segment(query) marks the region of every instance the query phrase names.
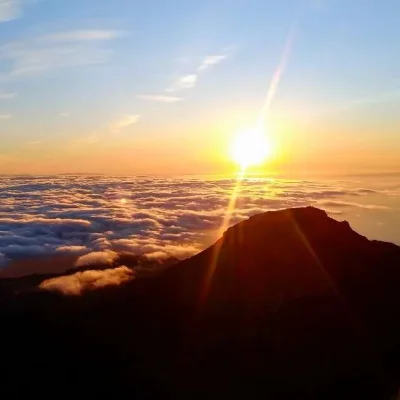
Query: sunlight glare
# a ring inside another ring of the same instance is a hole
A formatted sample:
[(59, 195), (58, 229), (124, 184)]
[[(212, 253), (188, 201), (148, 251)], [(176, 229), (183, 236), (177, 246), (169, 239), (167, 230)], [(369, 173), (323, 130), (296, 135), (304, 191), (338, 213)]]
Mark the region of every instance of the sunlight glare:
[(271, 145), (265, 132), (261, 129), (256, 127), (238, 132), (232, 142), (230, 152), (231, 157), (235, 162), (239, 164), (242, 169), (245, 169), (251, 166), (259, 165), (266, 161), (271, 155)]

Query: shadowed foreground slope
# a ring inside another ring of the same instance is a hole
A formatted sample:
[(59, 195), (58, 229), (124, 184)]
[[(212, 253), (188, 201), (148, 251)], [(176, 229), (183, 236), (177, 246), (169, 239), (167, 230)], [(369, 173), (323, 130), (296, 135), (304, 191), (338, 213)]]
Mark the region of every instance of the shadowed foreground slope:
[[(400, 357), (400, 247), (387, 243), (370, 241), (353, 231), (346, 222), (337, 222), (320, 210), (309, 207), (260, 214), (230, 228), (214, 246), (151, 277), (139, 278), (123, 285), (91, 291), (81, 296), (69, 297), (37, 289), (27, 289), (26, 278), (21, 293), (3, 297), (1, 306), (2, 338), (0, 395), (4, 398), (18, 398), (24, 394), (38, 394), (42, 397), (93, 397), (98, 394), (124, 398), (215, 398), (322, 399), (390, 399), (399, 387)], [(11, 285), (18, 288), (18, 279)], [(39, 284), (35, 276), (33, 285)]]

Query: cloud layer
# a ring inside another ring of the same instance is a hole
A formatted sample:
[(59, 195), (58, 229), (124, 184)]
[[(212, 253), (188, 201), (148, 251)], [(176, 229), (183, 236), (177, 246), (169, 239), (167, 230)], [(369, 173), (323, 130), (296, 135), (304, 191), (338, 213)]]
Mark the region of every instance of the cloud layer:
[[(171, 256), (184, 258), (197, 252), (215, 240), (224, 217), (236, 179), (161, 178), (143, 177), (66, 176), (54, 177), (21, 177), (0, 177), (0, 265), (4, 266), (8, 260), (18, 260), (35, 256), (74, 255), (79, 257), (77, 266), (91, 265), (100, 262), (113, 262), (114, 252), (126, 252), (161, 259)], [(358, 182), (330, 181), (304, 181), (269, 179), (245, 179), (241, 185), (229, 224), (236, 223), (250, 216), (264, 211), (312, 204), (324, 208), (334, 216), (352, 218), (361, 213), (381, 213), (387, 216), (396, 225), (398, 210), (389, 205), (400, 191), (397, 187), (376, 190), (363, 186)]]

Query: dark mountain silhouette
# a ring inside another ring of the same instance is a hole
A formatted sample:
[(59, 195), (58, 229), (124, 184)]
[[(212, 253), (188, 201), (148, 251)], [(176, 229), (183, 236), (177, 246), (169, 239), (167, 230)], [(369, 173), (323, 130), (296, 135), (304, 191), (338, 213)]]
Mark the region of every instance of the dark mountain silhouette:
[(119, 286), (110, 286), (71, 297), (38, 289), (39, 283), (49, 277), (39, 276), (0, 281), (2, 291), (0, 311), (2, 337), (0, 398), (24, 398), (34, 393), (41, 397), (94, 398), (99, 395), (111, 398), (176, 399), (264, 398), (271, 399), (392, 399), (400, 385), (400, 248), (392, 244), (369, 240), (353, 231), (347, 222), (337, 222), (318, 209), (308, 207), (259, 214), (230, 228), (217, 243), (195, 256), (152, 274), (146, 274)]

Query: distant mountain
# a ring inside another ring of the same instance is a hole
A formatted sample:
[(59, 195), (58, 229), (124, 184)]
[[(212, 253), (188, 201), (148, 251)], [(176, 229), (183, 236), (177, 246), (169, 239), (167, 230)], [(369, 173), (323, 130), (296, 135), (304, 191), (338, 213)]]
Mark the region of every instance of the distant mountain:
[(88, 291), (80, 296), (67, 296), (39, 288), (40, 283), (50, 277), (40, 276), (0, 281), (2, 336), (0, 397), (5, 398), (24, 398), (36, 393), (43, 398), (92, 398), (101, 395), (111, 398), (166, 399), (214, 399), (237, 398), (296, 399), (392, 399), (400, 385), (400, 248), (392, 244), (369, 240), (353, 231), (347, 222), (337, 222), (318, 209), (308, 207), (263, 213), (231, 227), (217, 243), (195, 256), (153, 274), (139, 275), (127, 283)]

